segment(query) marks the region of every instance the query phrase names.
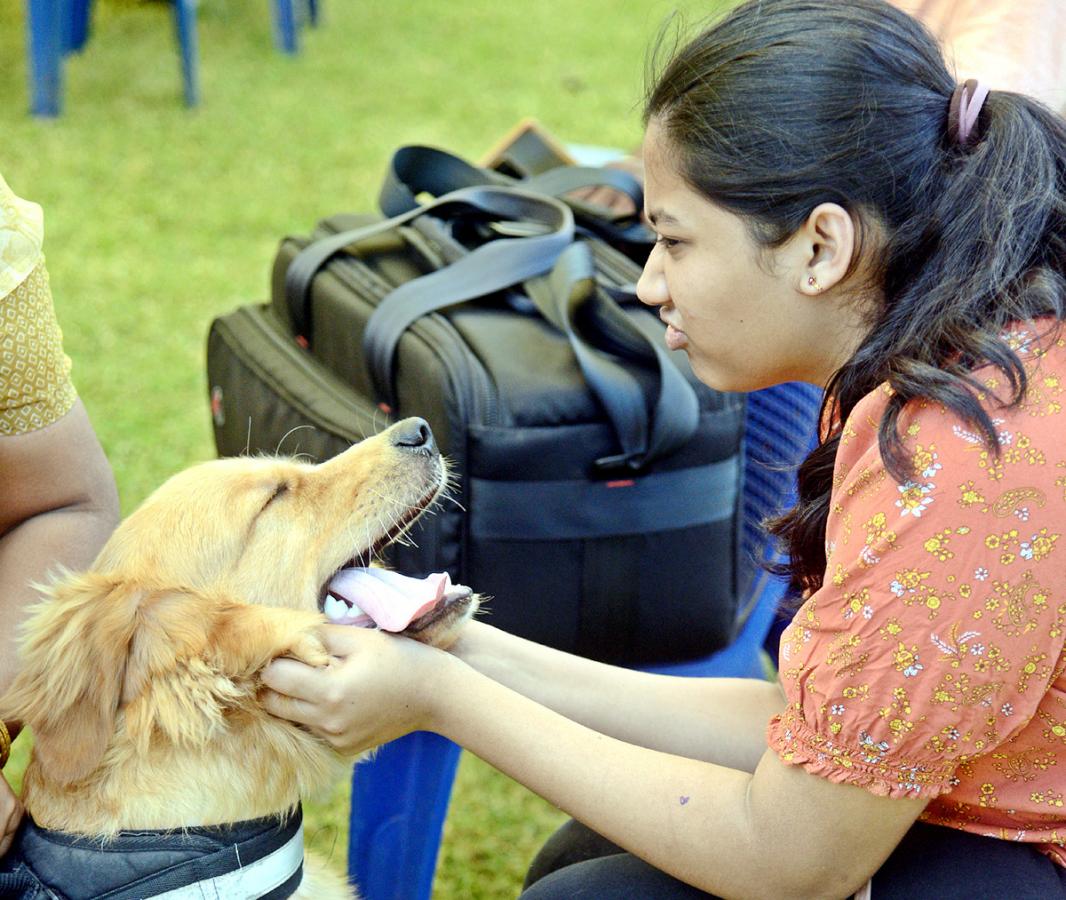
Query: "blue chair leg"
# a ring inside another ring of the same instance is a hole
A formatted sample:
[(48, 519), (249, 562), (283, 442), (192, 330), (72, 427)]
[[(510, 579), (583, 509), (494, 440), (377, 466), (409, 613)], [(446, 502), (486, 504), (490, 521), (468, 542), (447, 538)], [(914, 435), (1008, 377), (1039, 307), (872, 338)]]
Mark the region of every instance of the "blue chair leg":
[(69, 11), (65, 18), (65, 37), (64, 48), (66, 52), (79, 52), (83, 50), (90, 32), (92, 0), (67, 0)]
[(313, 26), (317, 26), (319, 21), (319, 10), (317, 0), (306, 0), (306, 6), (309, 23)]
[(460, 754), (460, 747), (433, 733), (415, 732), (381, 747), (372, 759), (356, 765), (354, 769), (349, 844), (349, 872), (354, 885), (364, 900), (429, 900), (443, 827)]
[(294, 54), (298, 52), (295, 8), (292, 0), (273, 0), (275, 35), (275, 42), (278, 48), (287, 54)]
[(174, 0), (174, 6), (176, 33), (180, 51), (185, 104), (190, 107), (198, 105), (200, 96), (198, 68), (198, 48), (196, 20), (196, 0)]
[(64, 39), (62, 23), (66, 9), (65, 0), (29, 0), (27, 21), (30, 62), (30, 111), (34, 116), (55, 117), (59, 115), (61, 106), (63, 45)]

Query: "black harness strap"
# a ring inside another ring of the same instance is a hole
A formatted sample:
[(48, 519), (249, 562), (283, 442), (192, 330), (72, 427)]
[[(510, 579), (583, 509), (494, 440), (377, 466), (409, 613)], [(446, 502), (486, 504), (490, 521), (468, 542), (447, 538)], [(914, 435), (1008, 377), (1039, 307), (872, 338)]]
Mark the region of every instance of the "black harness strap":
[[(109, 841), (40, 828), (28, 815), (19, 830), (15, 843), (1, 863), (6, 872), (0, 873), (0, 898), (35, 900), (140, 900), (191, 886), (245, 868), (275, 852), (294, 839), (302, 825), (302, 811), (298, 806), (291, 815), (270, 817), (223, 825), (163, 831), (123, 831)], [(293, 894), (302, 877), (302, 863), (284, 882), (260, 894), (261, 900), (280, 900)]]

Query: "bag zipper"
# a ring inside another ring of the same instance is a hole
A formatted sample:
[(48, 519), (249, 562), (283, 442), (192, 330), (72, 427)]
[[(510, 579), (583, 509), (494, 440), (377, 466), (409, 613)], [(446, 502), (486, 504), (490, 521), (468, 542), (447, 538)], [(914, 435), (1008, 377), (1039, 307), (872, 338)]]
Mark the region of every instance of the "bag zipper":
[[(336, 386), (320, 374), (315, 367), (306, 365), (305, 351), (274, 328), (265, 319), (274, 315), (268, 310), (262, 310), (260, 315), (255, 314), (261, 307), (241, 307), (237, 310), (249, 328), (253, 328), (278, 348), (282, 356), (286, 357), (299, 368), (301, 375), (309, 380), (326, 396), (333, 396)], [(384, 414), (376, 407), (363, 407), (353, 404), (349, 407), (358, 418), (368, 423), (367, 435), (373, 435), (379, 428), (378, 416)], [(386, 416), (386, 422), (391, 424), (392, 417)], [(232, 326), (228, 326), (223, 323), (222, 327), (226, 327), (232, 332)], [(316, 366), (321, 364), (312, 360)], [(360, 396), (353, 391), (353, 396)], [(288, 397), (290, 403), (294, 401)]]

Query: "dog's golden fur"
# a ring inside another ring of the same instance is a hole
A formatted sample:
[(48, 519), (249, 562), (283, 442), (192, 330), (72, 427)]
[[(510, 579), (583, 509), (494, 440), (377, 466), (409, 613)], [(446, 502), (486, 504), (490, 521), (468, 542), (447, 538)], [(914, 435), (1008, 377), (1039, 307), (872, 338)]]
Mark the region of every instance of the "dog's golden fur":
[[(50, 587), (24, 628), (20, 676), (0, 703), (0, 716), (29, 724), (36, 743), (24, 780), (23, 800), (42, 827), (100, 837), (129, 829), (165, 829), (239, 821), (279, 813), (341, 775), (348, 764), (308, 732), (264, 713), (257, 701), (258, 673), (274, 658), (287, 655), (317, 666), (329, 662), (317, 633), (325, 619), (319, 611), (325, 584), (346, 562), (392, 536), (442, 489), (447, 474), (435, 450), (400, 445), (401, 424), (318, 466), (282, 458), (243, 458), (203, 463), (171, 478), (121, 524), (88, 572), (66, 576)], [(319, 873), (309, 859), (299, 897), (350, 897), (344, 878)], [(428, 643), (446, 643), (473, 611), (474, 601), (458, 605), (418, 635)]]

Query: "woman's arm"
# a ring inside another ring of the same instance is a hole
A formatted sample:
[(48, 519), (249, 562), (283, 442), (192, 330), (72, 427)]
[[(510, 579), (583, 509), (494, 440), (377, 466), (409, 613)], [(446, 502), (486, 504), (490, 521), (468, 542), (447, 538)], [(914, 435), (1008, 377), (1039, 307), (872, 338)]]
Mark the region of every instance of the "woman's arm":
[(781, 762), (773, 752), (766, 750), (754, 774), (639, 747), (596, 733), (470, 670), (452, 666), (440, 682), (428, 728), (447, 736), (601, 834), (673, 876), (716, 895), (726, 897), (841, 898), (857, 890), (884, 861), (926, 804), (920, 801), (883, 799), (854, 786), (836, 784)]
[(118, 502), (113, 475), (80, 400), (70, 411), (49, 426), (22, 435), (0, 437), (0, 470), (4, 485), (0, 501), (0, 692), (7, 688), (17, 671), (16, 631), (30, 603), (38, 597), (30, 584), (43, 581), (60, 565), (73, 569), (89, 565), (118, 522)]
[(450, 650), (476, 670), (572, 720), (601, 733), (641, 746), (752, 772), (766, 751), (766, 726), (772, 715), (782, 711), (786, 702), (776, 682), (735, 678), (686, 678), (650, 674), (596, 662), (525, 640), (480, 622), (470, 622)]
[[(0, 694), (7, 688), (18, 672), (17, 631), (29, 605), (38, 597), (31, 584), (42, 581), (60, 565), (75, 569), (89, 564), (118, 522), (118, 502), (113, 476), (81, 402), (50, 426), (24, 434), (0, 436), (0, 472), (4, 484), (0, 500)], [(0, 858), (8, 851), (22, 814), (22, 807), (5, 779), (0, 776)], [(19, 723), (7, 722), (12, 739), (18, 734)]]
[[(323, 637), (335, 661), (319, 670), (291, 660), (276, 660), (264, 673), (264, 706), (273, 713), (308, 726), (343, 752), (355, 753), (414, 730), (432, 730), (449, 737), (604, 836), (670, 874), (704, 890), (726, 897), (843, 897), (858, 888), (883, 862), (924, 807), (925, 801), (885, 799), (849, 785), (836, 784), (784, 764), (767, 750), (753, 773), (637, 746), (592, 730), (495, 681), (448, 653), (381, 632), (327, 625)], [(625, 696), (612, 701), (624, 706)]]

